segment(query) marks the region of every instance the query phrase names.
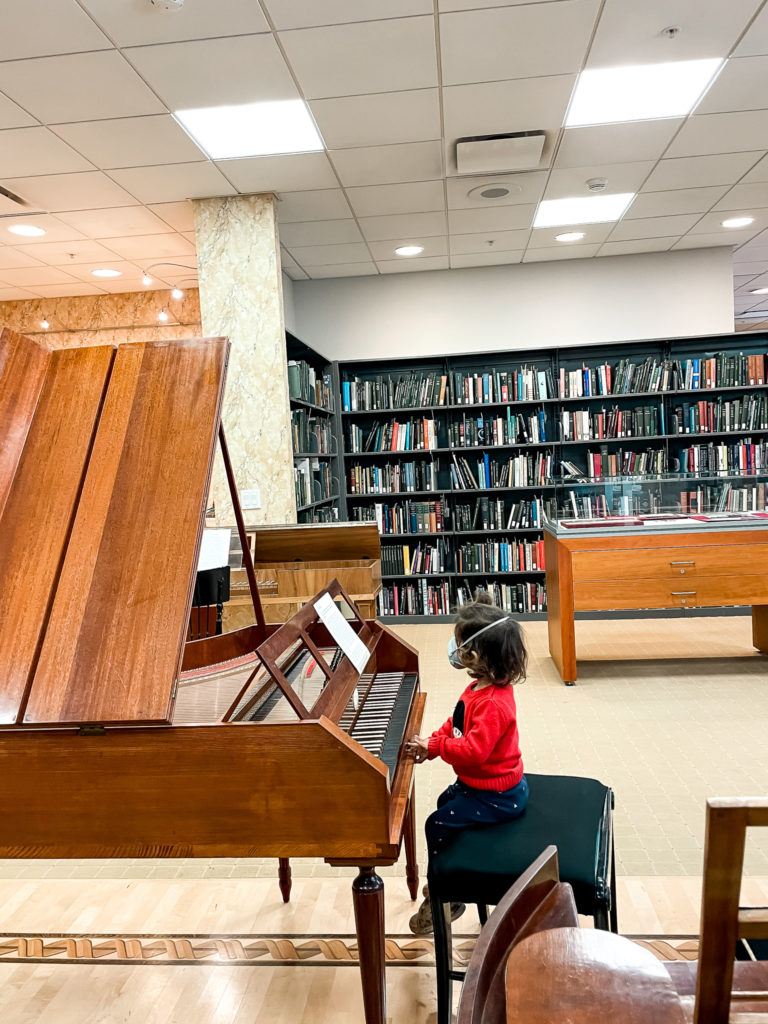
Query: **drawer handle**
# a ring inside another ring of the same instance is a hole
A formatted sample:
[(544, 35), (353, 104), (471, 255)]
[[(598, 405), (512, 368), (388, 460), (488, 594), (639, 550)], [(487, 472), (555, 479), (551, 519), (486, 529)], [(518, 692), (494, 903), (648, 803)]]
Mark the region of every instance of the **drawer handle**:
[(670, 561), (670, 566), (687, 565), (696, 565), (694, 560), (689, 561)]
[(696, 591), (682, 591), (676, 592), (674, 591), (670, 593), (673, 596), (694, 596), (696, 593)]

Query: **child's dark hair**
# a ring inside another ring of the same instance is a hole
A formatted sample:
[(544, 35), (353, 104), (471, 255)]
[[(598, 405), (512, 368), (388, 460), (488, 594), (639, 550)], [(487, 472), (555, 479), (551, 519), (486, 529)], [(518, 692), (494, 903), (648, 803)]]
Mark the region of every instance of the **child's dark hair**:
[[(505, 685), (520, 682), (526, 678), (527, 656), (519, 623), (493, 604), (491, 597), (486, 591), (476, 591), (473, 602), (461, 606), (457, 613), (455, 624), (455, 634), (460, 656), (470, 655), (471, 665), (467, 665), (471, 676), (489, 678), (495, 685)], [(506, 618), (498, 627), (486, 630), (464, 647), (460, 647), (466, 640), (485, 627)]]

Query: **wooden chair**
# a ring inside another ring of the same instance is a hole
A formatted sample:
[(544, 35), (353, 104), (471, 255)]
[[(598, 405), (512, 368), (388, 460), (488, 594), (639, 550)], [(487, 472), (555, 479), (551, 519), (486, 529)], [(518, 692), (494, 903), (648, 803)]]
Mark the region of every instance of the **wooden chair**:
[(487, 905), (498, 905), (506, 894), (548, 846), (557, 846), (560, 878), (571, 885), (578, 913), (594, 917), (596, 927), (617, 932), (612, 820), (613, 793), (598, 780), (576, 777), (526, 774), (530, 791), (528, 806), (523, 815), (513, 821), (460, 831), (438, 855), (429, 858), (428, 879), (434, 934), (438, 1005), (437, 1024), (449, 1024), (451, 1011), (451, 981), (465, 977), (463, 973), (453, 969), (450, 919), (443, 909), (447, 903), (458, 902), (478, 904), (481, 920), (485, 924)]

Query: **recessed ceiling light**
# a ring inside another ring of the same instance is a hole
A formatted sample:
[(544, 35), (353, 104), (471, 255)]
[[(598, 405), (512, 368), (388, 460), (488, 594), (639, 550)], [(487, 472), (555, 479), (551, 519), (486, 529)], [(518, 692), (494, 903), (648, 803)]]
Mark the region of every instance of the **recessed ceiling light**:
[(565, 121), (565, 128), (611, 123), (685, 116), (690, 112), (709, 87), (724, 63), (723, 58), (597, 69), (588, 69), (580, 73)]
[(98, 268), (91, 271), (92, 275), (101, 278), (113, 278), (121, 276), (122, 272), (118, 270), (110, 268)]
[(766, 288), (760, 288), (751, 290), (751, 294), (768, 294), (768, 287), (764, 287)]
[(533, 224), (533, 228), (563, 226), (571, 224), (580, 224), (610, 222), (620, 219), (634, 197), (636, 193), (624, 193), (582, 197), (574, 197), (550, 200), (542, 200), (539, 204)]
[(324, 149), (324, 143), (304, 100), (287, 100), (191, 109), (175, 111), (174, 116), (196, 143), (213, 159), (225, 159), (305, 152), (316, 152)]
[(394, 250), (395, 254), (406, 257), (411, 256), (416, 256), (424, 251), (424, 247), (417, 245), (405, 245), (399, 247)]
[(578, 241), (585, 237), (585, 232), (565, 232), (555, 236), (555, 240), (559, 242), (573, 242)]
[(8, 227), (8, 231), (19, 236), (32, 237), (42, 236), (46, 234), (46, 231), (42, 228), (36, 225), (20, 224), (15, 224)]
[(174, 288), (171, 292), (171, 298), (178, 300), (183, 298), (184, 294), (183, 290), (179, 288)]
[(741, 217), (737, 217), (729, 218), (721, 222), (722, 226), (728, 228), (733, 228), (731, 229), (746, 227), (754, 222), (754, 217), (743, 216)]

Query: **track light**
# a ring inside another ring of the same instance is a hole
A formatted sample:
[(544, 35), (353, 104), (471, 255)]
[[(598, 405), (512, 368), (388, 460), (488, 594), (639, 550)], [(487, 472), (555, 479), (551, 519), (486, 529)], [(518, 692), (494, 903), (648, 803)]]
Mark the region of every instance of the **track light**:
[(50, 324), (48, 320), (44, 317), (40, 323), (40, 327), (44, 330), (47, 330), (50, 326)]
[(169, 315), (165, 310), (161, 310), (158, 314), (157, 319), (161, 322), (165, 323), (169, 319)]
[(184, 291), (177, 287), (171, 291), (171, 297), (176, 300), (181, 300), (184, 296)]

